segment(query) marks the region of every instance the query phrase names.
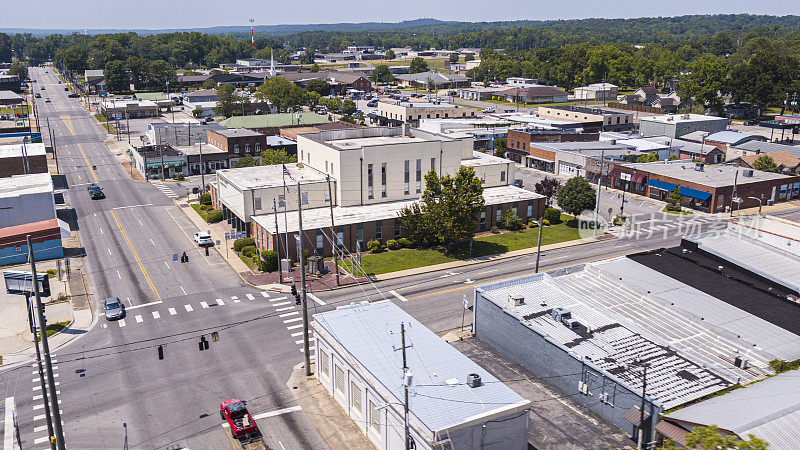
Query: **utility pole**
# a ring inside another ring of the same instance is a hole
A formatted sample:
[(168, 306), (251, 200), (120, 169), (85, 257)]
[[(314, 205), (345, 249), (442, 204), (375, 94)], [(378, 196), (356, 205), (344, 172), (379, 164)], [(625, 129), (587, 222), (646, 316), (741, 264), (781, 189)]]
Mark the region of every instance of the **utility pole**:
[(307, 300), (306, 282), (305, 267), (305, 256), (303, 250), (302, 208), (302, 199), (300, 187), (300, 183), (298, 181), (298, 218), (299, 238), (298, 243), (301, 279), (302, 308), (303, 328), (303, 342), (306, 376), (312, 376), (310, 364), (309, 345), (309, 330)]
[[(38, 369), (42, 394), (42, 400), (44, 407), (47, 424), (48, 436), (54, 436), (53, 424), (49, 404), (49, 396), (47, 392), (47, 388), (42, 363), (38, 334), (35, 330), (34, 335)], [(30, 312), (30, 296), (26, 294), (26, 302), (28, 305)], [(55, 450), (55, 441), (50, 440), (51, 449)], [(35, 273), (33, 274), (34, 283), (38, 283)]]
[(38, 280), (36, 270), (34, 253), (32, 245), (31, 236), (28, 234), (26, 238), (33, 277), (33, 285), (36, 302), (36, 306), (42, 343), (42, 349), (44, 354), (47, 379), (50, 395), (50, 400), (55, 430), (55, 435), (56, 445), (59, 450), (66, 450), (61, 422), (61, 418), (55, 384), (46, 331), (46, 325), (44, 313), (40, 295)]
[(604, 149), (601, 150), (600, 166), (600, 170), (598, 178), (597, 186), (596, 201), (596, 206), (594, 215), (594, 219), (593, 236), (597, 235), (598, 222), (600, 199), (600, 188), (602, 184), (603, 168), (604, 153)]
[(158, 146), (160, 155), (161, 163), (161, 176), (162, 182), (165, 181), (165, 171), (164, 164), (163, 147), (164, 146), (160, 145)]
[(128, 137), (128, 144), (131, 145), (130, 137), (129, 120), (129, 115), (127, 109), (127, 107), (125, 113), (126, 125), (126, 133)]
[(637, 448), (640, 450), (643, 449), (644, 443), (644, 419), (645, 412), (644, 411), (646, 399), (645, 400), (646, 386), (647, 379), (646, 378), (648, 363), (642, 362), (643, 371), (642, 378), (643, 385), (642, 390), (641, 404), (640, 413), (639, 435), (638, 444)]
[(537, 253), (535, 265), (535, 273), (538, 273), (539, 269), (541, 250), (542, 231), (543, 227), (543, 223), (539, 221), (538, 240), (537, 249)]
[(407, 363), (406, 352), (405, 334), (404, 323), (401, 322), (401, 341), (403, 365), (404, 405), (404, 431), (405, 443), (404, 447), (406, 450), (410, 450), (410, 444), (409, 421), (408, 417), (409, 413), (408, 385), (410, 384), (410, 380)]
[(327, 183), (328, 185), (329, 201), (331, 220), (331, 233), (333, 240), (332, 248), (334, 257), (335, 267), (335, 273), (337, 285), (338, 287), (340, 284), (340, 280), (338, 260), (338, 238), (335, 231), (334, 218), (333, 205), (331, 185), (330, 176), (326, 174)]
[(277, 254), (279, 265), (278, 269), (279, 271), (279, 282), (283, 283), (282, 261), (280, 249), (280, 240), (278, 227), (277, 210), (277, 204), (275, 199), (273, 199), (273, 209), (276, 229), (275, 227), (275, 238)]
[[(205, 169), (203, 161), (202, 148), (202, 141), (200, 141), (199, 144), (200, 165), (201, 183), (201, 193), (204, 193), (205, 191), (204, 173)], [(191, 146), (191, 134), (189, 137), (189, 142)]]

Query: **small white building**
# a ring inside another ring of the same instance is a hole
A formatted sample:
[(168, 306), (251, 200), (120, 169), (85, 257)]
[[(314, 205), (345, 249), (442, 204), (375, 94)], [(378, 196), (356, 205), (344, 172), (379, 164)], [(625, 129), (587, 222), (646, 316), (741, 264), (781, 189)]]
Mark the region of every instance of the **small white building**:
[[(339, 307), (335, 310), (314, 315), (312, 325), (317, 341), (315, 352), (317, 377), (320, 382), (358, 427), (378, 449), (404, 449), (404, 382), (408, 385), (409, 433), (415, 449), (493, 449), (514, 450), (527, 448), (528, 413), (530, 403), (390, 301), (366, 302)], [(401, 324), (404, 328), (407, 368), (404, 378)]]
[(576, 87), (574, 91), (574, 98), (577, 100), (616, 100), (618, 93), (618, 86), (610, 83), (595, 83), (587, 86)]

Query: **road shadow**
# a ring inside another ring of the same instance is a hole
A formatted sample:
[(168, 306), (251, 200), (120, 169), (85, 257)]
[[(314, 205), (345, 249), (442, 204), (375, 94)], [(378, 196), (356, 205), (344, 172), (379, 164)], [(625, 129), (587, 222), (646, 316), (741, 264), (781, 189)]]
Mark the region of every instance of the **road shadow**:
[(51, 175), (53, 184), (55, 190), (65, 190), (69, 188), (69, 185), (65, 175)]
[(79, 227), (76, 212), (74, 208), (62, 208), (56, 210), (57, 218), (63, 221), (69, 225), (70, 231), (79, 231)]

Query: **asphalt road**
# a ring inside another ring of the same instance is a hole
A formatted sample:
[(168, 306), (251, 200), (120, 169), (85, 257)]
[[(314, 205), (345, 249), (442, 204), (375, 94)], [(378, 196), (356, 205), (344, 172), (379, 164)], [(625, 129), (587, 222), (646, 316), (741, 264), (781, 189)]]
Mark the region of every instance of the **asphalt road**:
[[(54, 130), (61, 170), (69, 187), (64, 193), (67, 205), (73, 206), (86, 255), (84, 261), (98, 315), (102, 301), (109, 296), (119, 296), (128, 308), (124, 321), (108, 322), (101, 315), (91, 331), (54, 353), (66, 443), (69, 448), (237, 448), (222, 426), (218, 411), (220, 401), (232, 398), (246, 399), (262, 430), (267, 444), (276, 448), (324, 448), (324, 444), (302, 412), (296, 411), (297, 404), (286, 384), (293, 366), (303, 361), (293, 327), (298, 321), (283, 323), (299, 316), (292, 301), (248, 287), (213, 249), (207, 258), (193, 243), (190, 236), (197, 230), (173, 202), (171, 182), (160, 188), (148, 182), (132, 182), (102, 141), (107, 136), (80, 105), (78, 99), (69, 99), (54, 74), (34, 67), (31, 75), (46, 86), (51, 103), (38, 102), (41, 120)], [(0, 372), (0, 396), (15, 401), (23, 448), (46, 447), (46, 431), (36, 377), (30, 364)], [(92, 181), (100, 184), (108, 198), (91, 201), (86, 188)], [(219, 331), (220, 342), (211, 342), (208, 351), (197, 350), (201, 334), (210, 339), (211, 331)], [(187, 264), (173, 261), (173, 254), (185, 252), (190, 257)], [(157, 346), (164, 345), (165, 360), (157, 359)], [(270, 416), (258, 420), (259, 413)]]

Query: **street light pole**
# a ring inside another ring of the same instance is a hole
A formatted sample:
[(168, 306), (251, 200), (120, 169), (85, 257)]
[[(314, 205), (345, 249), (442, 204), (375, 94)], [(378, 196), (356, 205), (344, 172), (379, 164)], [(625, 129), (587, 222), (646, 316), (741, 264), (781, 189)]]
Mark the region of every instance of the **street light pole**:
[(758, 215), (761, 215), (762, 207), (762, 199), (757, 197), (749, 196), (748, 199), (753, 199), (758, 201), (759, 202), (759, 206)]
[(537, 253), (535, 267), (535, 273), (539, 273), (539, 268), (541, 249), (542, 234), (543, 222), (537, 222), (539, 226), (538, 240), (537, 247)]

